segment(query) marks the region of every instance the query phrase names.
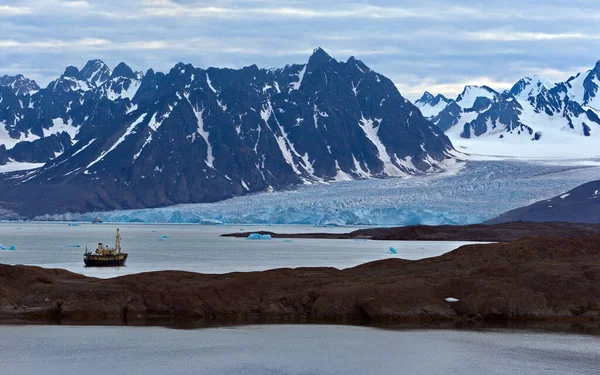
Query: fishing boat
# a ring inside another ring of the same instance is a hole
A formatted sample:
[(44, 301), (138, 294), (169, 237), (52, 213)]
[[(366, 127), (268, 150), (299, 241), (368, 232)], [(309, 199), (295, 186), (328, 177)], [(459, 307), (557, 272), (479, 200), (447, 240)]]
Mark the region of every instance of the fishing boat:
[(128, 256), (128, 254), (121, 251), (121, 239), (119, 229), (117, 228), (115, 248), (110, 248), (102, 243), (98, 243), (98, 247), (94, 252), (86, 250), (84, 254), (84, 262), (87, 267), (111, 267), (124, 266)]

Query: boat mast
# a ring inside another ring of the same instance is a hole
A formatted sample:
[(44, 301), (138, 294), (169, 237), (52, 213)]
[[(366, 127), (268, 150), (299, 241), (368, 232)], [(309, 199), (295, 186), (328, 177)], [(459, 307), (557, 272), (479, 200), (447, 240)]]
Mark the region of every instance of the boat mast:
[(120, 253), (121, 251), (120, 239), (119, 228), (117, 228), (116, 243), (115, 249), (117, 253)]

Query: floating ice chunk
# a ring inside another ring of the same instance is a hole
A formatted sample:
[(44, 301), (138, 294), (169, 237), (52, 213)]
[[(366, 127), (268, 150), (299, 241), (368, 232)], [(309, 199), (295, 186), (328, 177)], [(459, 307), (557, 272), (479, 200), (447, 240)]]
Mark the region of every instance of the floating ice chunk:
[(251, 233), (247, 238), (247, 239), (252, 240), (268, 240), (272, 239), (271, 235), (268, 234), (262, 235), (258, 233)]
[(6, 247), (4, 247), (1, 243), (0, 245), (0, 250), (7, 250)]
[(282, 241), (285, 243), (289, 243), (294, 242), (292, 240), (288, 239)]
[(11, 244), (8, 249), (9, 250), (17, 250), (16, 246), (12, 244)]
[(68, 223), (68, 226), (79, 226), (79, 224), (75, 223)]
[(460, 300), (452, 297), (447, 297), (449, 298), (445, 298), (445, 301), (451, 303), (455, 303), (459, 301)]
[(397, 250), (393, 247), (389, 247), (388, 255), (389, 254), (397, 254)]
[(170, 237), (166, 235), (163, 235), (159, 238), (162, 239), (169, 239)]
[(79, 248), (82, 246), (78, 244), (74, 244), (76, 245), (68, 245), (65, 247), (72, 248)]

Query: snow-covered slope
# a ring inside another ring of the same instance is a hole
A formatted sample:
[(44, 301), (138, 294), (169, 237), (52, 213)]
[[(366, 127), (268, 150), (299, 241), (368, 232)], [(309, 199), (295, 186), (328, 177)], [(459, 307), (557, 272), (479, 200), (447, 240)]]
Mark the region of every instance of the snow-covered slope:
[[(355, 57), (339, 62), (320, 49), (316, 49), (305, 64), (288, 65), (279, 69), (260, 69), (254, 65), (240, 69), (199, 68), (179, 62), (166, 74), (149, 70), (143, 77), (121, 63), (111, 71), (98, 60), (92, 60), (81, 70), (71, 67), (59, 78), (33, 96), (11, 97), (5, 129), (16, 130), (7, 136), (13, 141), (5, 151), (6, 161), (38, 162), (16, 158), (16, 148), (55, 137), (63, 142), (53, 150), (44, 168), (12, 176), (7, 185), (19, 184), (17, 188), (2, 187), (4, 193), (18, 200), (26, 196), (26, 187), (33, 190), (47, 186), (46, 194), (55, 197), (48, 207), (30, 206), (25, 213), (76, 210), (154, 207), (180, 203), (216, 201), (250, 192), (280, 190), (291, 186), (335, 181), (406, 176), (444, 170), (453, 150), (448, 138), (399, 93), (392, 81), (372, 70)], [(21, 115), (30, 119), (28, 123), (22, 122)]]
[[(600, 61), (595, 68), (571, 78), (565, 82), (553, 82), (541, 76), (526, 77), (518, 81), (512, 88), (501, 93), (485, 86), (467, 86), (457, 98), (446, 105), (437, 114), (428, 107), (424, 106), (429, 111), (430, 119), (448, 135), (457, 149), (466, 153), (499, 156), (530, 157), (600, 157), (600, 149), (596, 145), (600, 136), (600, 113), (596, 107), (600, 105), (600, 100), (597, 94), (600, 81)], [(420, 101), (428, 103), (433, 96), (427, 92)]]
[(81, 71), (74, 66), (67, 67), (65, 73), (41, 90), (36, 83), (20, 75), (13, 77), (4, 76), (0, 78), (0, 165), (11, 163), (11, 170), (42, 164), (55, 159), (74, 145), (81, 131), (85, 133), (90, 129), (102, 125), (111, 120), (120, 109), (133, 109), (132, 100), (143, 78), (142, 72), (134, 72), (124, 63), (119, 64), (113, 71), (100, 60), (89, 60)]

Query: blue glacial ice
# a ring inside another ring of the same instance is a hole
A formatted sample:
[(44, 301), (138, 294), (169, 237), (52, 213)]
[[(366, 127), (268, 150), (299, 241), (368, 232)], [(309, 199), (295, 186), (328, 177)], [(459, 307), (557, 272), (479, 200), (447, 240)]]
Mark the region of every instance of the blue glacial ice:
[(393, 247), (389, 247), (389, 249), (387, 253), (388, 254), (397, 254), (397, 250)]
[(272, 239), (271, 235), (267, 234), (263, 235), (258, 233), (251, 233), (247, 238), (247, 239), (252, 240), (270, 240)]
[[(489, 219), (509, 210), (543, 199), (550, 198), (590, 180), (600, 179), (599, 163), (545, 161), (541, 162), (511, 161), (469, 161), (460, 172), (422, 176), (400, 179), (366, 180), (302, 186), (293, 190), (242, 196), (216, 203), (179, 205), (162, 208), (107, 212), (101, 214), (106, 222), (177, 223), (218, 224), (298, 224), (323, 226), (330, 225), (374, 225), (378, 226), (403, 225), (471, 224)], [(40, 219), (74, 220), (89, 221), (99, 213), (48, 216)]]

